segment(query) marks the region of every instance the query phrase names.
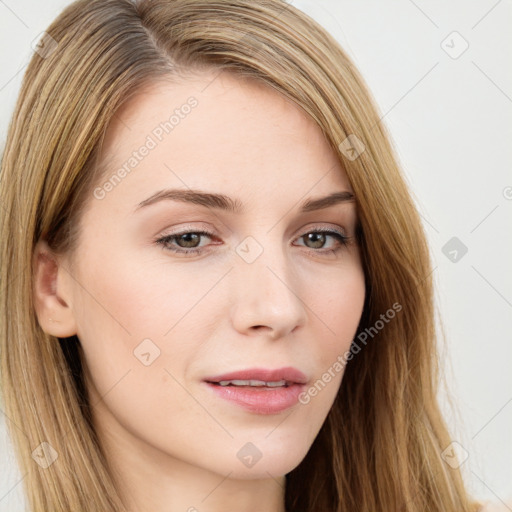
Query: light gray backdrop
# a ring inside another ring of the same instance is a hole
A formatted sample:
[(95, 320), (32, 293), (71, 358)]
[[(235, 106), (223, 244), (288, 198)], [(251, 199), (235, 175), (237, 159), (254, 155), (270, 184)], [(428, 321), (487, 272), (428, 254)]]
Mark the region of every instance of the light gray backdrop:
[[(446, 404), (444, 392), (441, 398), (448, 422), (458, 443), (454, 448), (464, 460), (461, 467), (472, 491), (477, 497), (512, 506), (512, 339), (512, 274), (509, 269), (512, 258), (511, 228), (512, 212), (512, 124), (512, 71), (510, 67), (512, 43), (512, 3), (506, 0), (451, 1), (375, 0), (292, 0), (293, 4), (310, 14), (334, 35), (359, 67), (380, 107), (384, 122), (389, 127), (403, 167), (421, 213), (431, 246), (438, 304), (447, 337), (446, 351), (442, 358), (451, 393), (456, 399), (457, 411), (451, 411)], [(62, 0), (0, 0), (0, 149), (4, 146), (8, 123), (25, 69), (32, 52), (31, 44), (69, 2)], [(6, 417), (0, 403), (0, 511), (18, 512), (23, 510), (22, 475), (17, 468), (5, 430)], [(448, 464), (452, 446), (445, 455)]]

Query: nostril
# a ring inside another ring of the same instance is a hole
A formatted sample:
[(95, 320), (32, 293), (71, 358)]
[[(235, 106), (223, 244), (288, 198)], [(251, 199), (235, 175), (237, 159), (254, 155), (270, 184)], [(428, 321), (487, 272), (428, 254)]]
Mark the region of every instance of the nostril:
[(253, 329), (255, 330), (270, 329), (266, 326), (262, 325), (256, 325), (258, 326), (253, 326)]

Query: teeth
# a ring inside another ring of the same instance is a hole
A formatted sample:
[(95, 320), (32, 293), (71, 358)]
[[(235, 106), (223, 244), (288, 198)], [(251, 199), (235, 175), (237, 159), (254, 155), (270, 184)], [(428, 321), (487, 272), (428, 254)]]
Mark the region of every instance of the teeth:
[(270, 387), (281, 387), (286, 385), (286, 380), (275, 381), (271, 381), (267, 382), (258, 380), (227, 380), (218, 382), (219, 385), (224, 386), (232, 385), (239, 386), (248, 386), (261, 387), (265, 386)]
[(284, 380), (280, 380), (282, 381), (266, 382), (266, 385), (269, 387), (278, 387), (286, 385), (286, 381)]

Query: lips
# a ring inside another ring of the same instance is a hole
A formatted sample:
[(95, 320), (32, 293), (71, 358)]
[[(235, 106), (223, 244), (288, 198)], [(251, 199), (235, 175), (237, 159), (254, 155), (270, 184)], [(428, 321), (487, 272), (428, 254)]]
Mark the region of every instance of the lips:
[(287, 386), (294, 384), (305, 384), (308, 380), (305, 374), (293, 367), (285, 367), (277, 369), (251, 368), (209, 377), (203, 379), (205, 382), (217, 384), (222, 381), (251, 381), (273, 382), (286, 381)]
[(261, 415), (277, 414), (297, 404), (299, 395), (303, 391), (308, 380), (304, 373), (293, 367), (284, 367), (286, 368), (274, 369), (254, 368), (232, 372), (205, 378), (203, 382), (208, 391), (228, 402), (247, 411)]

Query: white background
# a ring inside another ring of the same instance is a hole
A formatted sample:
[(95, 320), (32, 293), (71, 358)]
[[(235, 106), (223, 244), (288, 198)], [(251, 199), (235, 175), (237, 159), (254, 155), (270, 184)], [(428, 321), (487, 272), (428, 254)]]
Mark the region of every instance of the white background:
[[(370, 87), (392, 136), (402, 166), (422, 216), (431, 247), (438, 306), (446, 334), (445, 352), (442, 358), (449, 391), (456, 404), (455, 412), (447, 407), (444, 392), (440, 397), (453, 436), (469, 455), (462, 468), (470, 489), (475, 496), (498, 503), (505, 501), (512, 511), (512, 319), (512, 274), (509, 270), (512, 259), (511, 227), (512, 213), (512, 122), (512, 73), (510, 63), (512, 44), (512, 6), (510, 0), (451, 1), (373, 0), (294, 0), (289, 2), (308, 13), (330, 31), (352, 58)], [(69, 2), (61, 0), (0, 0), (0, 149), (4, 146), (7, 128), (25, 68), (32, 53), (31, 44)], [(17, 468), (5, 430), (6, 417), (0, 403), (0, 511), (17, 512), (23, 510), (22, 475)], [(469, 250), (454, 263), (441, 250), (451, 237), (457, 237)], [(465, 44), (470, 46), (459, 55)]]

